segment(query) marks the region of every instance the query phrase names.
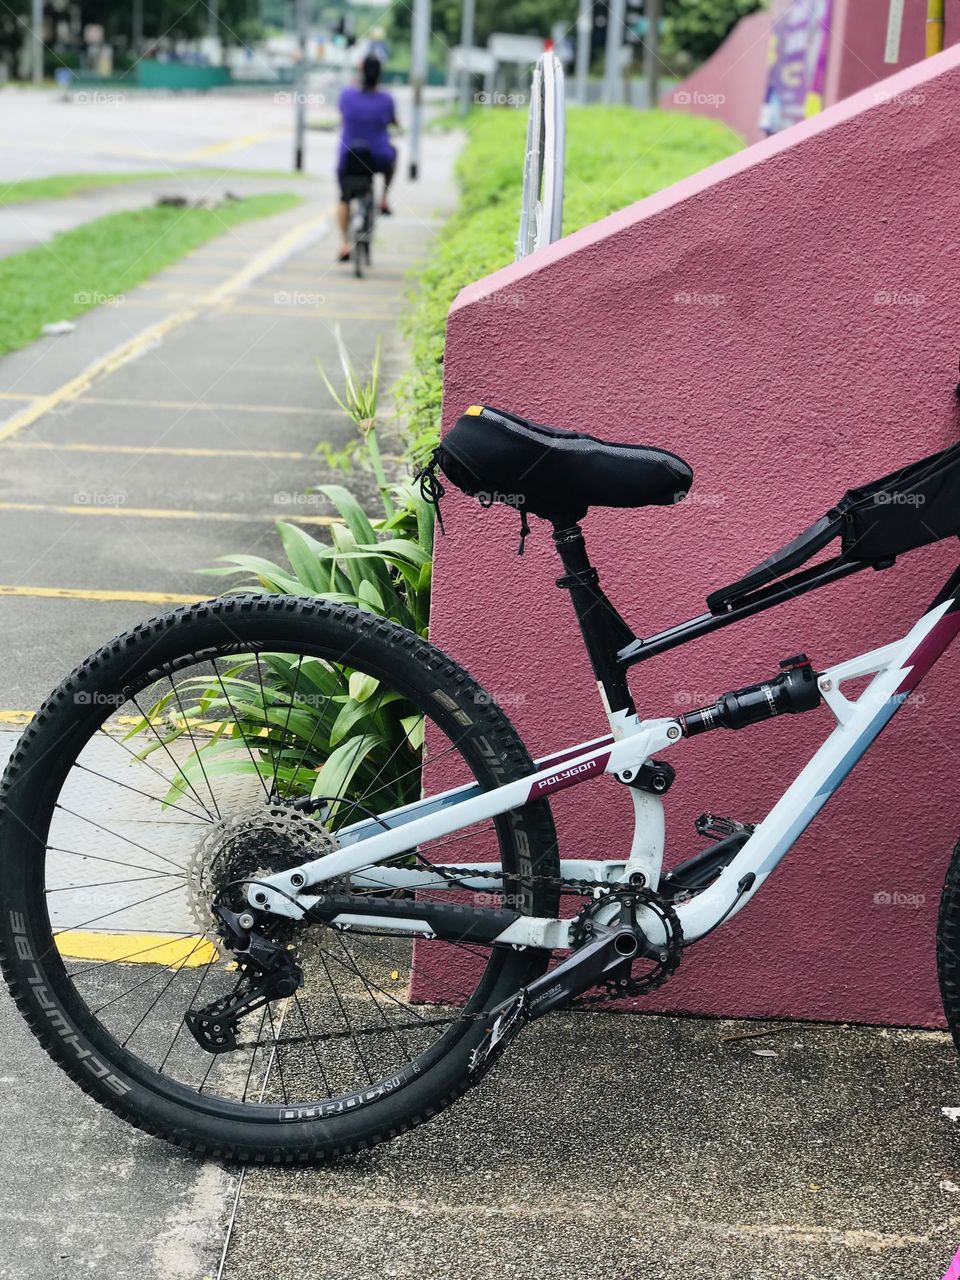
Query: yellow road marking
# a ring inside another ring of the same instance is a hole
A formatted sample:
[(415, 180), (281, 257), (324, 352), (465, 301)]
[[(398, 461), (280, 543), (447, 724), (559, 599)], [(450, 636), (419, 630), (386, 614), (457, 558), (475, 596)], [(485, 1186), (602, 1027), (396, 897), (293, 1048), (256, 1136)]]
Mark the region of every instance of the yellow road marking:
[(0, 392), (0, 400), (27, 401), (31, 401), (38, 398), (40, 393), (33, 394), (27, 393), (5, 392)]
[(31, 511), (58, 514), (112, 518), (129, 518), (228, 521), (244, 523), (275, 520), (285, 518), (292, 519), (299, 523), (325, 526), (344, 523), (340, 517), (326, 516), (303, 516), (293, 512), (273, 512), (258, 516), (237, 512), (199, 511), (187, 509), (159, 509), (122, 506), (97, 506), (8, 502), (0, 502), (0, 511)]
[(62, 930), (54, 935), (60, 954), (73, 959), (158, 965), (166, 967), (193, 968), (215, 961), (219, 955), (217, 948), (207, 939), (200, 936), (177, 937), (163, 934), (122, 932), (112, 933), (84, 930)]
[(69, 599), (105, 602), (130, 602), (150, 604), (194, 604), (203, 596), (162, 592), (115, 589), (111, 590), (0, 584), (0, 596)]
[(287, 460), (305, 461), (315, 459), (317, 455), (294, 451), (226, 449), (125, 445), (109, 445), (72, 442), (64, 444), (49, 442), (12, 440), (4, 446), (11, 449), (103, 453), (135, 454), (194, 457)]
[[(194, 717), (171, 716), (167, 715), (157, 717), (150, 723), (164, 727), (184, 727), (191, 733), (210, 737), (225, 728), (225, 721), (205, 720)], [(113, 715), (106, 723), (104, 731), (115, 736), (122, 732), (124, 737), (129, 736), (127, 730), (142, 724), (143, 717), (128, 715)], [(35, 712), (15, 709), (0, 709), (0, 725), (24, 726), (32, 722)], [(245, 738), (263, 736), (267, 733), (267, 729), (261, 729), (255, 734), (244, 734)], [(236, 734), (235, 721), (228, 721), (226, 726), (232, 734)]]
[(242, 268), (198, 299), (195, 303), (156, 322), (106, 355), (97, 359), (80, 374), (62, 385), (53, 392), (43, 396), (0, 426), (0, 440), (7, 439), (66, 401), (74, 399), (87, 390), (95, 379), (104, 374), (111, 373), (205, 310), (212, 308), (287, 257), (304, 237), (327, 225), (327, 219), (309, 218), (298, 223), (274, 244), (253, 258)]
[(263, 130), (244, 135), (222, 142), (196, 148), (187, 153), (187, 159), (199, 159), (245, 148), (275, 136), (280, 136), (278, 130)]
[(323, 407), (311, 408), (296, 406), (262, 405), (228, 402), (209, 402), (204, 400), (184, 401), (173, 400), (163, 401), (145, 401), (128, 398), (117, 398), (86, 396), (78, 396), (76, 402), (82, 404), (96, 404), (147, 409), (154, 408), (178, 410), (205, 409), (218, 412), (258, 412), (305, 415), (327, 414), (341, 416), (341, 410)]

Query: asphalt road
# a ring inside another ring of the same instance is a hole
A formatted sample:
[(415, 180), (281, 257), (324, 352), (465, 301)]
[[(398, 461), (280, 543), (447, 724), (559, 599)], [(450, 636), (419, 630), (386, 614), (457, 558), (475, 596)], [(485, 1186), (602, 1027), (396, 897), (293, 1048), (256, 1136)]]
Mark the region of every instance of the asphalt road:
[[(378, 224), (373, 271), (361, 283), (335, 261), (333, 134), (310, 136), (311, 182), (228, 179), (230, 188), (299, 190), (305, 201), (295, 210), (230, 230), (121, 299), (83, 315), (72, 332), (0, 358), (0, 765), (12, 749), (19, 729), (68, 670), (112, 636), (173, 603), (215, 595), (222, 585), (196, 572), (230, 551), (280, 557), (277, 517), (316, 528), (331, 517), (329, 503), (305, 492), (308, 486), (345, 477), (328, 469), (314, 451), (320, 441), (342, 446), (353, 432), (324, 389), (316, 364), (335, 369), (337, 328), (359, 369), (368, 367), (378, 338), (383, 346), (384, 386), (389, 387), (405, 361), (397, 327), (410, 266), (425, 254), (451, 200), (450, 171), (456, 140), (432, 138), (421, 184), (397, 183), (393, 217)], [(0, 1278), (115, 1276), (120, 1280), (194, 1280), (217, 1273), (237, 1184), (237, 1171), (201, 1164), (123, 1126), (80, 1093), (43, 1055), (7, 999), (0, 1001), (0, 1036), (5, 1047), (0, 1120), (7, 1137), (0, 1169)], [(135, 99), (115, 105), (62, 103), (53, 94), (2, 92), (0, 96), (0, 181), (82, 170), (157, 170), (218, 165), (284, 167), (290, 156), (290, 109), (267, 99)], [(24, 203), (0, 218), (0, 253), (22, 226), (25, 240), (36, 243), (72, 213)], [(91, 196), (79, 211), (94, 216), (133, 194)], [(349, 481), (372, 511), (376, 494), (367, 475)], [(199, 195), (213, 185), (200, 175), (187, 185)], [(139, 198), (148, 203), (156, 192), (147, 182)]]

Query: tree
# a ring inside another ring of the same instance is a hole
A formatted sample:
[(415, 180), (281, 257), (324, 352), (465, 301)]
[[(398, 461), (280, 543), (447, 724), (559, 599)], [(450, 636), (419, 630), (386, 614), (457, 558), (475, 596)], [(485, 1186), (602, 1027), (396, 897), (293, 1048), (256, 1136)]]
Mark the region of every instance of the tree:
[(679, 60), (700, 63), (712, 55), (741, 18), (765, 6), (765, 0), (665, 0), (665, 16), (667, 20), (663, 46), (663, 55), (667, 61)]

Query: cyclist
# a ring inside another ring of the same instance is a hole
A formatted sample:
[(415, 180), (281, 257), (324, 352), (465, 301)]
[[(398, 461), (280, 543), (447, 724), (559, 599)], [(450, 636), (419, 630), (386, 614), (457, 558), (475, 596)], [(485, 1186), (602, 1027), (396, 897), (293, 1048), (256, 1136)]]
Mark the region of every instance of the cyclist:
[(337, 173), (340, 191), (337, 219), (341, 235), (340, 262), (350, 260), (350, 246), (348, 238), (350, 186), (347, 180), (362, 173), (383, 174), (384, 184), (380, 207), (381, 214), (390, 215), (387, 194), (394, 174), (397, 153), (389, 138), (389, 126), (397, 124), (395, 104), (392, 95), (378, 88), (383, 65), (377, 57), (368, 54), (361, 65), (361, 87), (349, 86), (342, 91), (339, 101), (342, 124)]

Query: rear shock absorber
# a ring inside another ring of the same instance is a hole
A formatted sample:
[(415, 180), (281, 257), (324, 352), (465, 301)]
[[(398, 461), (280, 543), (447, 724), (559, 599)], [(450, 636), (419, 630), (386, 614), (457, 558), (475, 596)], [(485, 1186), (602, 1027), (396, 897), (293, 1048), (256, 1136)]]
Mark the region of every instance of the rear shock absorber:
[(720, 727), (735, 730), (784, 714), (795, 714), (814, 709), (822, 702), (817, 675), (809, 658), (804, 653), (780, 662), (781, 674), (771, 680), (722, 695), (714, 704), (693, 710), (677, 717), (684, 735), (689, 737)]

